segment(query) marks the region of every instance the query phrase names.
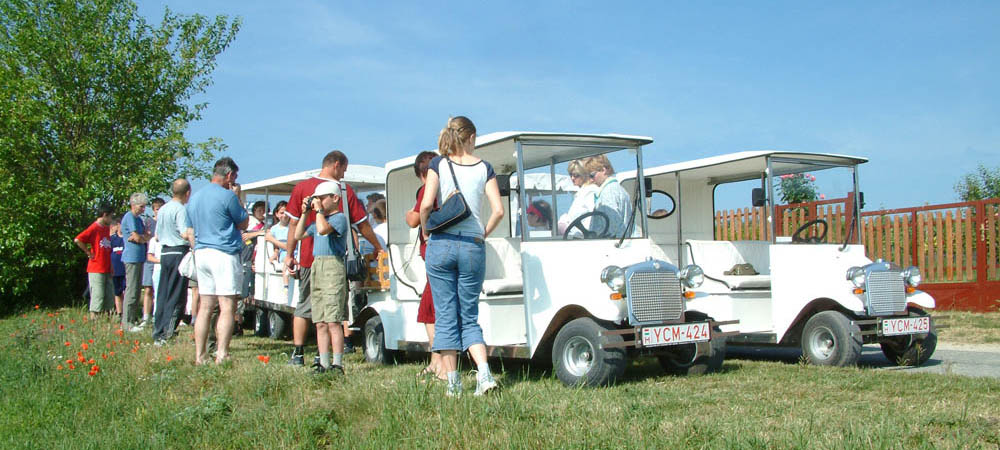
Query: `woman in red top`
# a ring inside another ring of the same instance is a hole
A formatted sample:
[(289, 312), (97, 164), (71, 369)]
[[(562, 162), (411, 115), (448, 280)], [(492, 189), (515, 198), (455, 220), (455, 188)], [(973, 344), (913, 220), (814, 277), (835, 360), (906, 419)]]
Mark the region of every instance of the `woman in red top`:
[[(429, 282), (424, 288), (418, 310), (417, 322), (425, 324), (429, 345), (433, 346), (434, 334), (435, 312)], [(424, 184), (430, 161), (437, 155), (429, 151), (423, 151), (416, 157), (414, 168), (415, 174)], [(429, 365), (420, 372), (421, 376), (433, 374), (440, 380), (447, 380), (441, 363), (441, 354), (433, 351)], [(413, 209), (406, 214), (406, 222), (412, 229), (420, 226), (419, 208), (423, 198), (424, 189), (422, 185), (417, 191), (416, 198), (416, 203)], [(426, 248), (426, 243), (422, 232), (418, 233), (420, 244), (420, 256), (425, 258)]]
[(88, 257), (87, 273), (90, 290), (90, 314), (91, 320), (97, 318), (98, 314), (111, 311), (114, 306), (114, 290), (112, 282), (110, 228), (112, 217), (112, 209), (106, 205), (98, 208), (98, 219), (86, 229), (74, 238), (74, 242)]

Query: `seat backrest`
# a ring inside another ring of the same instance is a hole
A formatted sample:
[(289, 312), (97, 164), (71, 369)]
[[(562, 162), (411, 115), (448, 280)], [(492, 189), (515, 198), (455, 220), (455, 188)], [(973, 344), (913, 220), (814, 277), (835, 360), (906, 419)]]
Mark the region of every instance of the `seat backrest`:
[(499, 237), (495, 238), (487, 238), (485, 242), (486, 263), (485, 276), (485, 280), (494, 279), (517, 278), (521, 278), (521, 263), (519, 247), (520, 241), (516, 238), (506, 238)]
[[(710, 276), (721, 276), (726, 271), (731, 270), (734, 265), (747, 263), (751, 264), (758, 273), (765, 275), (769, 274), (769, 241), (727, 241), (687, 240), (687, 256), (700, 266)], [(692, 262), (689, 258), (688, 263)]]

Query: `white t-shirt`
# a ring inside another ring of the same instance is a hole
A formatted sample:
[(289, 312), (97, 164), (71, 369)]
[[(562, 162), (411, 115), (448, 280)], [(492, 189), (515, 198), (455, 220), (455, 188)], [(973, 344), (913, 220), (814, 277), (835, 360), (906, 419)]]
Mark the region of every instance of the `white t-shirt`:
[(471, 212), (471, 216), (443, 231), (449, 234), (457, 234), (482, 238), (486, 233), (480, 217), (481, 206), (485, 195), (485, 185), (488, 180), (495, 178), (495, 173), (491, 165), (483, 160), (471, 165), (465, 165), (451, 162), (451, 165), (446, 157), (438, 156), (431, 160), (429, 168), (437, 174), (439, 179), (438, 204), (443, 204), (456, 189), (455, 183), (450, 168), (454, 167), (457, 180), (461, 191)]

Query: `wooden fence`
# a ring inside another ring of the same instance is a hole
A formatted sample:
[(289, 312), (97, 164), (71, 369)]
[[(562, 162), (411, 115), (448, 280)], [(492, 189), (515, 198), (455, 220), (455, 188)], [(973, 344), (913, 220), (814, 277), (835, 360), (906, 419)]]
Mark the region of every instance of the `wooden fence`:
[[(864, 212), (861, 216), (861, 241), (869, 258), (890, 261), (904, 267), (915, 265), (921, 269), (924, 284), (920, 288), (934, 295), (941, 309), (998, 310), (1000, 295), (1000, 199), (981, 201)], [(827, 221), (828, 230), (823, 241), (829, 243), (843, 243), (848, 236), (853, 199), (850, 195), (845, 198), (798, 204), (777, 206), (776, 211), (777, 236), (790, 236), (802, 223), (818, 218)], [(715, 212), (715, 238), (729, 240), (765, 240), (767, 219), (764, 208), (758, 207)], [(814, 236), (822, 226), (810, 227), (807, 235)], [(852, 235), (850, 241), (858, 244), (858, 237)]]

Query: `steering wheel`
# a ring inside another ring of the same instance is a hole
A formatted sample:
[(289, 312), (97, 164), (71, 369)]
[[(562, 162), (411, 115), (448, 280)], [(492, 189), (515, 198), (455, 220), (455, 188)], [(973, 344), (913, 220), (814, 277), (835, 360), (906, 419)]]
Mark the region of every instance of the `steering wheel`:
[[(798, 227), (792, 235), (792, 243), (798, 243), (819, 244), (824, 242), (829, 227), (827, 222), (822, 219), (816, 219), (807, 222)], [(822, 231), (818, 236), (805, 237), (804, 234), (812, 225), (822, 225)]]
[[(579, 216), (568, 225), (564, 232), (563, 239), (565, 240), (569, 239), (570, 232), (575, 228), (581, 231), (585, 239), (591, 239), (603, 237), (607, 234), (610, 224), (610, 220), (605, 213), (598, 211), (592, 211)], [(585, 226), (583, 224), (583, 220), (590, 217), (600, 217), (603, 221), (603, 227), (600, 232), (595, 232), (590, 230)]]

